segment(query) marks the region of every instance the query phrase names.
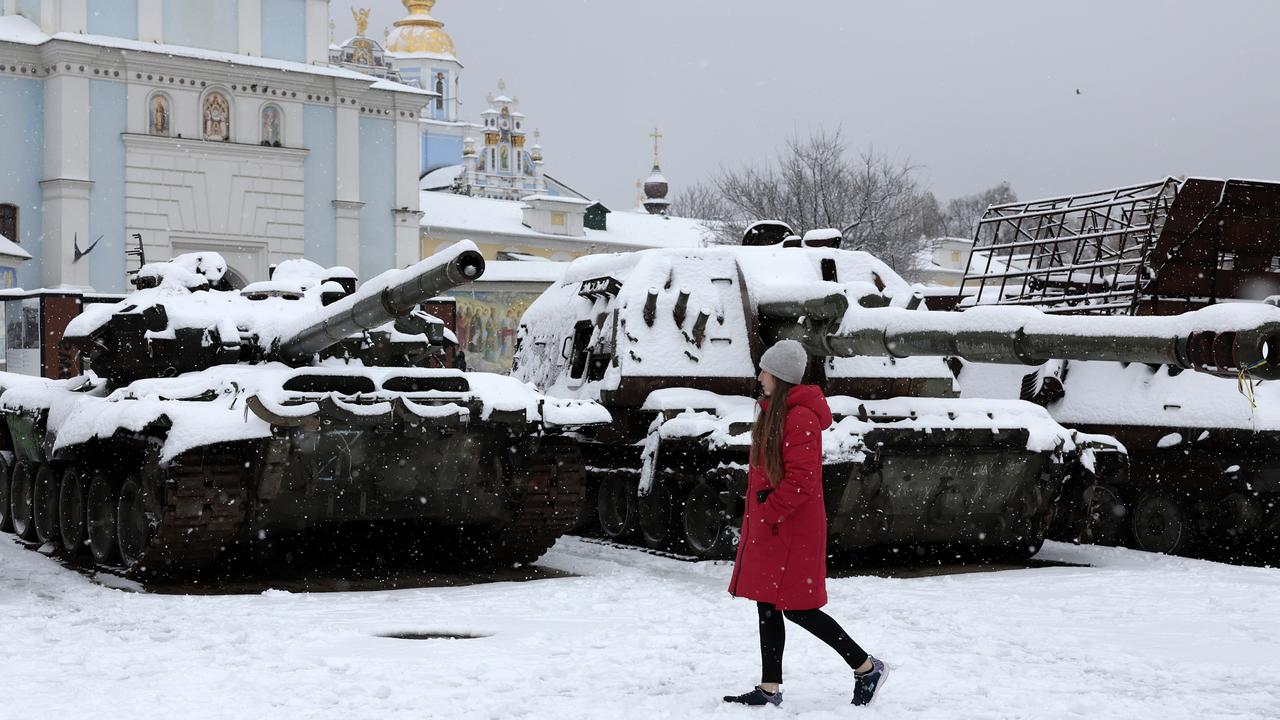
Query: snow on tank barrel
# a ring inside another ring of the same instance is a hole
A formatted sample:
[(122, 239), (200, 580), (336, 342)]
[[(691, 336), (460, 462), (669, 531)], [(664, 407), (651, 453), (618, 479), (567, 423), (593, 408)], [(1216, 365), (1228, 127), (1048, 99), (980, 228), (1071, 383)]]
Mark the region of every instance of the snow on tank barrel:
[(282, 333), (277, 352), (281, 358), (291, 362), (304, 363), (317, 353), (355, 333), (375, 328), (413, 313), (421, 303), (479, 278), (484, 273), (485, 261), (473, 242), (462, 241), (405, 269), (391, 271), (371, 281), (354, 293), (298, 321), (292, 329)]
[[(1264, 303), (1223, 303), (1176, 316), (1052, 316), (1030, 308), (983, 306), (960, 313), (884, 308), (849, 308), (845, 296), (833, 295), (805, 303), (807, 323), (793, 325), (783, 333), (804, 343), (811, 355), (840, 357), (869, 356), (904, 358), (918, 356), (958, 357), (971, 362), (1038, 365), (1053, 359), (1125, 362), (1167, 365), (1232, 378), (1244, 372), (1263, 380), (1280, 379), (1280, 308)], [(838, 322), (838, 329), (827, 333)]]

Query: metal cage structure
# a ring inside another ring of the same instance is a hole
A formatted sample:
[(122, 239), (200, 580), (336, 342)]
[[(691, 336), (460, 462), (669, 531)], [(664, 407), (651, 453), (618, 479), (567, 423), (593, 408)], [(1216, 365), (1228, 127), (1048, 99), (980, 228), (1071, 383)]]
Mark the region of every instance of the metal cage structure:
[(1152, 276), (1151, 255), (1182, 184), (1180, 180), (1171, 177), (1164, 180), (1114, 189), (990, 207), (978, 224), (971, 253), (960, 289), (963, 304), (1026, 305), (1052, 313), (1098, 314), (1134, 314), (1142, 291)]
[(1280, 183), (1241, 179), (1169, 178), (1160, 181), (1091, 193), (990, 207), (979, 223), (957, 302), (961, 308), (979, 304), (1028, 305), (1050, 313), (1146, 315), (1174, 315), (1223, 301), (1259, 301), (1280, 295)]

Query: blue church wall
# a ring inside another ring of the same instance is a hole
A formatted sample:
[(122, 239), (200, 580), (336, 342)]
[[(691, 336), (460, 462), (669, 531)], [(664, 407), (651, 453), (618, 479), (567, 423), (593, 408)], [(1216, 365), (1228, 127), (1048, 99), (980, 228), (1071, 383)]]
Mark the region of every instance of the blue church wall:
[(43, 81), (18, 78), (0, 78), (0, 96), (6, 100), (0, 107), (0, 137), (7, 138), (3, 163), (0, 167), (0, 202), (16, 204), (19, 209), (19, 238), (12, 238), (34, 257), (20, 264), (17, 270), (17, 285), (26, 288), (37, 288), (41, 286), (42, 199), (39, 182), (43, 174)]
[(87, 32), (91, 34), (105, 35), (137, 40), (138, 23), (137, 0), (94, 0), (86, 4), (87, 19)]
[(238, 0), (222, 0), (216, 3), (205, 0), (164, 0), (162, 9), (164, 43), (204, 48), (235, 53), (239, 48)]
[(462, 164), (463, 138), (454, 136), (442, 136), (424, 132), (421, 145), (422, 150), (421, 173), (425, 174), (442, 167)]
[(127, 84), (118, 82), (91, 80), (89, 87), (90, 111), (89, 134), (89, 175), (94, 184), (90, 190), (89, 237), (79, 240), (82, 251), (101, 236), (91, 255), (81, 262), (89, 262), (89, 283), (100, 292), (123, 292), (126, 288), (125, 187), (125, 148), (122, 137), (127, 127)]
[(16, 4), (17, 14), (24, 16), (38, 25), (40, 22), (42, 0), (19, 0)]
[(305, 191), (304, 222), (305, 244), (304, 250), (306, 257), (322, 265), (332, 266), (337, 263), (337, 245), (334, 201), (336, 197), (336, 117), (333, 107), (306, 105), (304, 112), (303, 143), (309, 150), (304, 169)]
[(261, 7), (261, 48), (262, 56), (306, 63), (306, 23), (305, 0), (263, 0)]
[(363, 280), (395, 266), (394, 247), (395, 226), (393, 214), (395, 194), (395, 134), (393, 121), (375, 118), (361, 117), (360, 122), (360, 197), (365, 204), (360, 215), (360, 266), (357, 270)]

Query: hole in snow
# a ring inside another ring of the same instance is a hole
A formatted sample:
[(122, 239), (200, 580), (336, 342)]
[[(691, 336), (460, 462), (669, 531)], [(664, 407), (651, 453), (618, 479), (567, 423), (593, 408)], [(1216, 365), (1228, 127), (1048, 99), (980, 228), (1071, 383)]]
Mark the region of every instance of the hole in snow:
[(377, 636), (390, 639), (411, 640), (459, 640), (480, 639), (489, 637), (489, 635), (480, 634), (437, 632), (424, 633), (408, 632), (400, 633), (385, 633)]

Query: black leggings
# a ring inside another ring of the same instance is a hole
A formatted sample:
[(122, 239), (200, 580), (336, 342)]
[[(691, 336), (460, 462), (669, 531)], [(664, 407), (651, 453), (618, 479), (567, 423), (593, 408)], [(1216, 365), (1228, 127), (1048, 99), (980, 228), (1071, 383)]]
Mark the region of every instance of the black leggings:
[(865, 664), (868, 654), (848, 636), (836, 621), (819, 609), (779, 611), (773, 604), (758, 602), (762, 666), (762, 683), (782, 683), (782, 665), (785, 637), (784, 617), (802, 627), (837, 651), (853, 670)]

